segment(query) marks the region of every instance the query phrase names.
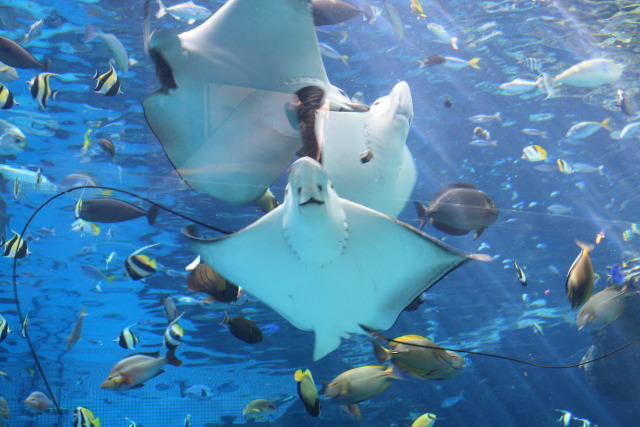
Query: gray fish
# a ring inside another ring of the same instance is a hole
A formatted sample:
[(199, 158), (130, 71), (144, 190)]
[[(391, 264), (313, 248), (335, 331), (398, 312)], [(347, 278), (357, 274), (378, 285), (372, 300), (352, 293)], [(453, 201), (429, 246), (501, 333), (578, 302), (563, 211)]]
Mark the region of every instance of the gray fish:
[(149, 224), (153, 224), (157, 216), (158, 210), (157, 206), (152, 206), (147, 212), (136, 205), (117, 199), (100, 197), (83, 201), (81, 209), (79, 213), (79, 217), (86, 221), (102, 223), (115, 223), (135, 219), (146, 215)]
[(420, 220), (420, 228), (428, 221), (441, 231), (453, 235), (464, 235), (475, 229), (474, 240), (478, 238), (486, 228), (498, 218), (499, 212), (497, 205), (488, 195), (472, 185), (464, 183), (453, 183), (444, 187), (437, 192), (429, 203), (428, 208), (419, 203), (415, 203), (418, 216)]
[(66, 346), (65, 351), (71, 350), (75, 345), (82, 337), (83, 317), (87, 315), (85, 311), (85, 307), (83, 306), (74, 326), (71, 332), (68, 337)]
[(315, 26), (330, 25), (337, 24), (349, 20), (363, 13), (362, 11), (356, 7), (348, 3), (338, 0), (312, 0), (312, 12)]
[(579, 330), (586, 329), (592, 331), (596, 331), (602, 329), (617, 319), (622, 313), (626, 307), (628, 302), (628, 297), (635, 294), (628, 287), (612, 286), (601, 291), (591, 296), (577, 314), (576, 321)]
[(163, 311), (168, 322), (171, 323), (180, 317), (179, 316), (178, 311), (174, 299), (169, 295), (165, 296), (162, 292), (161, 295), (161, 302), (163, 305)]
[(10, 215), (8, 212), (6, 201), (0, 195), (0, 241), (5, 240), (6, 238), (6, 232), (9, 231), (9, 225)]
[(28, 52), (17, 43), (5, 37), (0, 36), (0, 61), (11, 67), (25, 69), (41, 69), (46, 68), (38, 61)]
[(255, 323), (248, 319), (241, 317), (230, 317), (226, 310), (224, 320), (219, 324), (226, 325), (231, 333), (237, 338), (249, 344), (256, 344), (261, 342), (263, 338), (263, 335), (261, 330)]
[(634, 114), (634, 106), (630, 97), (622, 90), (618, 90), (616, 94), (616, 106), (621, 109), (621, 110), (628, 118)]
[(571, 266), (568, 273), (565, 289), (568, 297), (574, 310), (578, 307), (586, 302), (590, 298), (594, 288), (594, 280), (595, 276), (589, 253), (595, 247), (592, 245), (588, 245), (576, 239), (575, 242), (582, 250)]

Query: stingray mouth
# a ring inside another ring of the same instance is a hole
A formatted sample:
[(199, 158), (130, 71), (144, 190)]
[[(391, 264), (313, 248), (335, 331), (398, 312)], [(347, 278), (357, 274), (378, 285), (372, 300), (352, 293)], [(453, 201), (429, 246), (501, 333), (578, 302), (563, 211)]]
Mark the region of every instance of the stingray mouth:
[(395, 114), (395, 118), (398, 119), (404, 120), (409, 125), (411, 124), (413, 117), (413, 112), (411, 108), (404, 107), (402, 106), (398, 106), (398, 107)]
[(299, 203), (299, 206), (316, 205), (323, 205), (324, 203), (324, 201), (316, 199), (317, 198), (311, 197), (309, 199), (303, 202)]

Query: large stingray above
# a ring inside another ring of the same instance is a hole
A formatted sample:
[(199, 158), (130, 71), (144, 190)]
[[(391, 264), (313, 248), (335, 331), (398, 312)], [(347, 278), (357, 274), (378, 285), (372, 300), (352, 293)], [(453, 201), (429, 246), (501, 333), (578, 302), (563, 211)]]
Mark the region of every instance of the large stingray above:
[(175, 168), (194, 189), (234, 203), (248, 203), (260, 197), (268, 186), (283, 172), (302, 144), (290, 106), (298, 89), (310, 85), (322, 87), (332, 106), (347, 106), (349, 100), (344, 93), (329, 83), (320, 54), (309, 0), (230, 0), (205, 22), (192, 30), (176, 35), (163, 31), (155, 31), (148, 40), (149, 51), (155, 62), (163, 87), (143, 102), (145, 117)]
[(382, 330), (390, 328), (405, 307), (421, 293), (432, 286), (448, 273), (470, 259), (489, 261), (491, 257), (462, 253), (411, 227), (388, 216), (341, 198), (335, 192), (321, 165), (311, 158), (303, 157), (290, 167), (284, 203), (251, 225), (231, 235), (215, 239), (199, 239), (192, 236), (195, 248), (204, 260), (227, 278), (261, 300), (299, 329), (315, 332), (314, 360), (321, 358), (338, 347), (341, 339), (352, 333), (363, 333), (363, 327)]
[(417, 177), (416, 167), (406, 142), (413, 116), (413, 105), (409, 85), (403, 81), (396, 84), (390, 94), (375, 101), (368, 112), (339, 112), (320, 109), (316, 123), (317, 134), (322, 141), (322, 165), (333, 183), (338, 194), (342, 197), (394, 217), (399, 215), (413, 191)]

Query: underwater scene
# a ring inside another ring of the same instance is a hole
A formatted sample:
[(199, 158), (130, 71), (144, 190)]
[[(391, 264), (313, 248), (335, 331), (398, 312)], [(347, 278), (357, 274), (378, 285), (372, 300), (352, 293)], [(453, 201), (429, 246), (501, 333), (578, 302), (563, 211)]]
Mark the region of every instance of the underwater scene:
[(639, 4), (629, 0), (227, 0), (0, 0), (0, 409), (0, 426), (160, 427), (252, 425), (297, 426), (637, 426), (640, 409), (640, 196)]

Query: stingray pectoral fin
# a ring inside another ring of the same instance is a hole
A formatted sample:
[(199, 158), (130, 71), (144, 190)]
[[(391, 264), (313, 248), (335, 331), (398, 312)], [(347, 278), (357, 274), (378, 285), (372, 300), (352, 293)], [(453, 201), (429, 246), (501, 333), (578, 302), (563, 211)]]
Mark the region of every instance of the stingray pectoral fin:
[(348, 334), (341, 334), (340, 331), (332, 330), (332, 327), (327, 327), (320, 323), (315, 330), (315, 340), (313, 356), (313, 361), (319, 360), (340, 346), (341, 338), (347, 338)]
[(178, 88), (167, 93), (155, 93), (144, 100), (143, 105), (146, 118), (172, 164), (189, 185), (196, 190), (233, 203), (247, 204), (259, 198), (285, 168), (301, 145), (299, 133), (290, 126), (286, 111), (286, 104), (292, 100), (292, 95), (230, 86), (225, 86), (193, 80), (178, 81)]

